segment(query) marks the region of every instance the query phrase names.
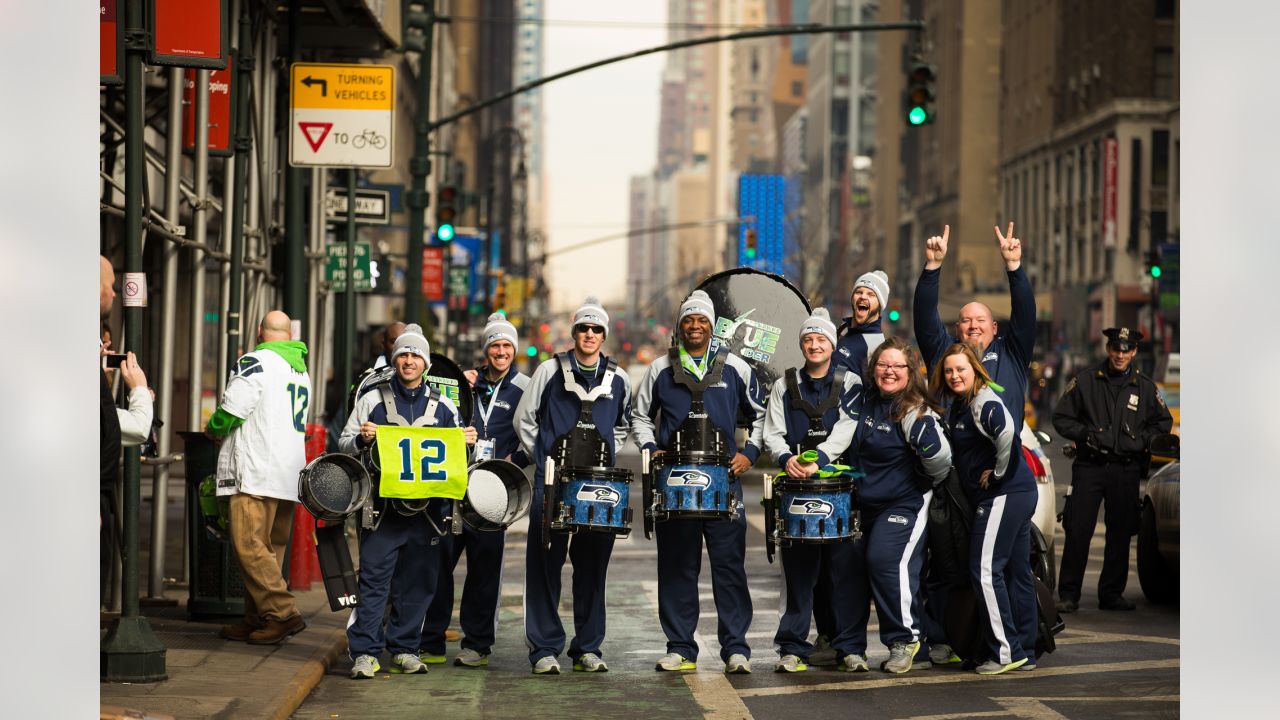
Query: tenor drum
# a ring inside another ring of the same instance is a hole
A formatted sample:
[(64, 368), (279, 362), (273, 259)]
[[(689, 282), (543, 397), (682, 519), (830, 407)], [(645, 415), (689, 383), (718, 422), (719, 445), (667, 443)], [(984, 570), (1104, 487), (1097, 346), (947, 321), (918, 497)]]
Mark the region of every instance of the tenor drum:
[(633, 478), (631, 470), (621, 468), (568, 466), (556, 469), (558, 500), (559, 512), (551, 527), (555, 530), (575, 532), (580, 530), (611, 533), (621, 536), (629, 536), (633, 513), (629, 506), (630, 488)]
[(784, 475), (774, 479), (773, 490), (778, 544), (785, 547), (792, 543), (813, 544), (845, 542), (860, 536), (854, 498), (854, 480), (848, 477), (826, 478), (791, 478)]

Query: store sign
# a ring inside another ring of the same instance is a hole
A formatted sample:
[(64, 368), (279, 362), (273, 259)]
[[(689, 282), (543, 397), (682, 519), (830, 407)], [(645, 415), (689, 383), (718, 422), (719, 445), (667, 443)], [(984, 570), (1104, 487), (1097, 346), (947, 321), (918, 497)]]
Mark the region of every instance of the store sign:
[(223, 0), (150, 0), (148, 64), (198, 68), (223, 69), (228, 66), (228, 32), (227, 13)]
[(123, 85), (123, 23), (119, 12), (124, 6), (116, 0), (100, 0), (100, 85)]
[[(210, 72), (207, 99), (208, 105), (208, 145), (210, 154), (224, 156), (233, 155), (232, 140), (233, 106), (232, 79), (234, 75), (233, 64), (229, 56), (227, 68)], [(183, 146), (186, 151), (193, 151), (195, 147), (196, 126), (195, 121), (195, 94), (197, 78), (197, 70), (186, 70), (183, 75)]]
[(422, 292), (425, 299), (430, 302), (439, 302), (444, 300), (444, 248), (439, 246), (429, 246), (423, 248), (422, 269)]
[(1105, 247), (1112, 248), (1116, 247), (1118, 228), (1117, 224), (1118, 206), (1118, 139), (1112, 136), (1105, 139), (1104, 143), (1103, 174), (1104, 178), (1103, 197), (1103, 239)]

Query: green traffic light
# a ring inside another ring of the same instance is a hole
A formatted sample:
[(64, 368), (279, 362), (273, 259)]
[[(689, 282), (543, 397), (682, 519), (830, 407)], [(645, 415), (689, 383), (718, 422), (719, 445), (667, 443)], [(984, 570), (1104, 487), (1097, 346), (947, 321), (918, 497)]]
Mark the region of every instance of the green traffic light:
[(924, 124), (927, 120), (927, 111), (922, 106), (913, 106), (909, 112), (907, 117), (910, 124), (918, 126)]
[(1158, 265), (1153, 265), (1150, 269), (1150, 273), (1151, 277), (1156, 278), (1160, 278), (1162, 274), (1162, 268)]
[(529, 346), (526, 351), (526, 355), (531, 358), (537, 356), (538, 352), (537, 348), (534, 346)]
[(754, 259), (756, 256), (756, 250), (752, 248), (745, 248), (745, 257), (748, 259)]
[(888, 319), (892, 322), (896, 322), (900, 319), (900, 314), (898, 310), (890, 310), (888, 313)]
[(443, 224), (438, 227), (436, 235), (439, 240), (443, 242), (449, 242), (454, 238), (455, 234), (454, 226), (450, 224)]

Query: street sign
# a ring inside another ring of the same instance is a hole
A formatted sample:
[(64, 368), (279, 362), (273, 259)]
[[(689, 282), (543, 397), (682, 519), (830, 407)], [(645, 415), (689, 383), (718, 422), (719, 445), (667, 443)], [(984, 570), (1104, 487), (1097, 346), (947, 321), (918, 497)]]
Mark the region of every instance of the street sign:
[[(356, 189), (356, 222), (362, 224), (390, 224), (390, 192), (384, 190)], [(348, 215), (348, 197), (347, 192), (329, 188), (325, 198), (325, 218), (331, 222), (345, 222)]]
[[(346, 246), (344, 242), (332, 243), (327, 246), (328, 258), (326, 266), (326, 280), (332, 283), (333, 292), (344, 292), (346, 288)], [(354, 269), (355, 287), (356, 292), (366, 292), (372, 290), (372, 284), (370, 262), (370, 242), (356, 242), (355, 247), (355, 265)]]
[(224, 0), (150, 0), (150, 12), (148, 16), (148, 64), (200, 68), (223, 69), (228, 68), (228, 9)]
[(448, 275), (449, 293), (449, 308), (454, 309), (466, 309), (467, 303), (469, 272), (469, 267), (450, 266)]
[(395, 67), (387, 65), (295, 63), (291, 66), (290, 100), (291, 124), (289, 139), (289, 163), (293, 166), (360, 167), (391, 167), (393, 163), (395, 78)]
[[(235, 153), (232, 148), (233, 96), (230, 88), (235, 75), (229, 60), (227, 69), (210, 71), (206, 98), (208, 103), (208, 146), (210, 155), (229, 156)], [(183, 117), (183, 146), (185, 151), (194, 151), (196, 134), (195, 107), (197, 70), (184, 70), (182, 91)]]
[(440, 246), (423, 247), (422, 288), (424, 299), (434, 302), (444, 300), (444, 248)]
[(123, 19), (121, 15), (124, 3), (117, 4), (116, 0), (100, 0), (100, 85), (123, 85)]

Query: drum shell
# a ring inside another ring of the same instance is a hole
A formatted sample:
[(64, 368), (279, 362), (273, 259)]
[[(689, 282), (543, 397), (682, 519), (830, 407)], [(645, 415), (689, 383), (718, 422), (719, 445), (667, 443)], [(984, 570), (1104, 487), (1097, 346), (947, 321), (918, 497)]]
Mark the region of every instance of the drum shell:
[(590, 467), (570, 467), (558, 468), (555, 487), (558, 494), (558, 505), (562, 510), (559, 523), (563, 529), (605, 532), (621, 535), (629, 535), (632, 516), (629, 503), (632, 472), (624, 468)]
[(784, 545), (792, 543), (811, 544), (846, 542), (854, 539), (854, 484), (852, 478), (792, 478), (781, 476), (775, 480), (773, 489), (778, 518), (778, 538)]
[[(327, 521), (339, 521), (361, 509), (370, 499), (372, 482), (366, 470), (359, 460), (352, 456), (341, 453), (328, 453), (311, 460), (299, 474), (299, 501), (316, 518)], [(352, 487), (347, 507), (343, 508), (324, 503), (325, 498), (315, 492), (310, 483), (323, 465), (334, 465), (344, 471), (352, 483)]]
[[(532, 504), (532, 484), (518, 466), (508, 461), (496, 459), (476, 463), (468, 468), (468, 491), (460, 503), (461, 518), (472, 529), (485, 532), (500, 532), (528, 514)], [(488, 511), (491, 501), (480, 494), (489, 491), (476, 482), (474, 495), (472, 481), (481, 471), (493, 473), (502, 482), (506, 495), (505, 509), (501, 518), (495, 519), (496, 513)]]
[[(708, 453), (665, 453), (654, 460), (655, 493), (657, 497), (656, 520), (664, 520), (673, 518), (694, 519), (722, 519), (734, 516), (736, 500), (730, 490), (731, 484), (728, 464), (722, 457)], [(686, 474), (696, 476), (689, 478), (681, 478)], [(673, 475), (679, 480), (672, 484)]]

